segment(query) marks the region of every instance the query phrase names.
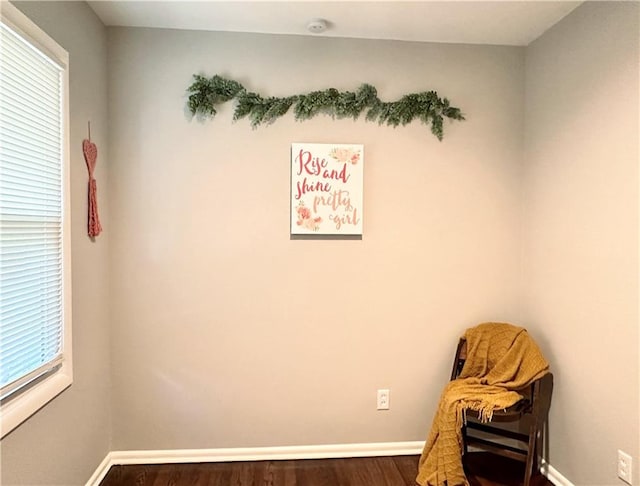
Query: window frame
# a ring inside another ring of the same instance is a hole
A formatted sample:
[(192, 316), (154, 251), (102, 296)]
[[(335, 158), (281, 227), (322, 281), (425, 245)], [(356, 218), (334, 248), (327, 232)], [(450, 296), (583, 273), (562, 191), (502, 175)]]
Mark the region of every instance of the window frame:
[(63, 323), (62, 354), (64, 359), (58, 368), (40, 378), (33, 381), (0, 403), (0, 438), (4, 437), (70, 386), (73, 381), (72, 336), (71, 256), (71, 224), (70, 187), (70, 145), (69, 130), (70, 122), (69, 99), (69, 53), (25, 15), (8, 2), (2, 1), (0, 5), (0, 20), (6, 25), (62, 68), (62, 160), (62, 287)]

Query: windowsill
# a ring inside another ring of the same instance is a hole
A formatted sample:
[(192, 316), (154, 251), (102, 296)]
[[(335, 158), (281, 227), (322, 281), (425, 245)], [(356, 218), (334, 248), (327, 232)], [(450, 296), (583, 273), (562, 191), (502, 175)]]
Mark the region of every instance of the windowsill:
[(0, 407), (0, 438), (3, 438), (25, 421), (72, 384), (72, 375), (68, 367), (63, 364), (61, 369), (51, 376), (12, 399)]

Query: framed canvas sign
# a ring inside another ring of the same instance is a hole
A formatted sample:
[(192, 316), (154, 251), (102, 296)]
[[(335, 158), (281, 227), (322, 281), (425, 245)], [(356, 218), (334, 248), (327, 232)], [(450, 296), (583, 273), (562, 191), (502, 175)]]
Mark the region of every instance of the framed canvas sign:
[(363, 215), (363, 165), (364, 161), (363, 144), (331, 144), (293, 143), (291, 154), (291, 235), (315, 234), (324, 235), (361, 235)]

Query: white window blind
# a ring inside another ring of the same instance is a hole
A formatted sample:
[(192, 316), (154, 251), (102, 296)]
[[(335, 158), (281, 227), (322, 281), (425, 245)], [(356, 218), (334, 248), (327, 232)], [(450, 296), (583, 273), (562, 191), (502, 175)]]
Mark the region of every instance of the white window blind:
[(55, 369), (63, 360), (64, 313), (63, 278), (63, 94), (63, 68), (4, 24), (0, 23), (0, 318), (0, 398), (6, 398), (33, 381)]

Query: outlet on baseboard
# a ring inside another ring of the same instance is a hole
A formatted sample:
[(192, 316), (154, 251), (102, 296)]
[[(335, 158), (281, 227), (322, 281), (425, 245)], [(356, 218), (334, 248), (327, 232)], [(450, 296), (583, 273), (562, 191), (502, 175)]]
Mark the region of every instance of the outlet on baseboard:
[(618, 450), (617, 470), (617, 474), (619, 478), (631, 485), (632, 485), (632, 468), (633, 470), (632, 461), (632, 457), (620, 450)]

